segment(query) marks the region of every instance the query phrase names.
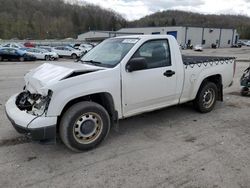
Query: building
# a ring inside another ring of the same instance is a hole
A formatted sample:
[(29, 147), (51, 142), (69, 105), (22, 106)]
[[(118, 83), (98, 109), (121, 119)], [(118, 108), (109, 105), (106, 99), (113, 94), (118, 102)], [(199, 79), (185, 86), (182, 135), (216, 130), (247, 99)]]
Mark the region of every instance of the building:
[(129, 32), (131, 33), (136, 32), (134, 33), (140, 32), (144, 34), (160, 34), (165, 35), (163, 34), (173, 35), (177, 40), (180, 45), (191, 44), (196, 45), (200, 44), (205, 48), (210, 48), (212, 44), (217, 44), (218, 47), (230, 47), (238, 41), (239, 37), (238, 32), (234, 29), (210, 28), (192, 27), (145, 27), (143, 28), (124, 28), (119, 30), (118, 32)]
[(108, 38), (113, 37), (108, 31), (91, 31), (78, 35), (78, 38), (76, 39), (80, 40), (84, 40), (93, 42), (97, 41), (101, 41)]
[(159, 34), (164, 35), (166, 34), (174, 36), (177, 40), (179, 44), (183, 46), (188, 44), (197, 45), (201, 45), (205, 48), (209, 48), (213, 45), (211, 44), (215, 44), (219, 47), (230, 47), (234, 44), (238, 42), (239, 36), (236, 30), (234, 29), (211, 28), (193, 27), (186, 27), (179, 26), (175, 27), (154, 27), (132, 28), (123, 28), (117, 31), (92, 31), (79, 35), (78, 38), (79, 40), (94, 41), (100, 41), (112, 37), (124, 35), (143, 34)]
[(143, 33), (139, 33), (131, 32), (133, 33), (127, 32), (122, 32), (122, 33), (115, 31), (91, 31), (78, 35), (78, 38), (77, 39), (82, 41), (82, 40), (94, 42), (102, 41), (108, 38), (124, 35), (130, 35), (139, 34), (143, 35)]

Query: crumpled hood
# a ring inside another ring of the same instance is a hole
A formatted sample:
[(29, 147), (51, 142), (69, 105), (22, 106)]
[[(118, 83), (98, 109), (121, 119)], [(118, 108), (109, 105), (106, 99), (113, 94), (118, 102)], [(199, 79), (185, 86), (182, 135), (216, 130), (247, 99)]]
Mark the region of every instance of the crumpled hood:
[(49, 64), (51, 63), (46, 63), (32, 70), (26, 74), (24, 78), (26, 86), (26, 89), (30, 91), (32, 93), (38, 93), (43, 95), (47, 95), (47, 90), (46, 86), (54, 84), (67, 77), (68, 77), (73, 74), (76, 73), (84, 74), (96, 71), (106, 69), (102, 67), (98, 67), (90, 65), (77, 63), (66, 62), (64, 63), (57, 63)]

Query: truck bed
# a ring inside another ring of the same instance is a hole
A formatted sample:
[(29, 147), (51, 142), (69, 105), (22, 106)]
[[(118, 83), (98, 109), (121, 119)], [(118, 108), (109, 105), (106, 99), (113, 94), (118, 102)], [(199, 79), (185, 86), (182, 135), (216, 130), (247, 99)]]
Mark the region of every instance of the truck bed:
[(183, 64), (186, 65), (198, 64), (202, 63), (215, 62), (222, 61), (226, 61), (235, 59), (235, 57), (224, 57), (208, 56), (189, 56), (183, 55), (182, 57), (183, 61)]

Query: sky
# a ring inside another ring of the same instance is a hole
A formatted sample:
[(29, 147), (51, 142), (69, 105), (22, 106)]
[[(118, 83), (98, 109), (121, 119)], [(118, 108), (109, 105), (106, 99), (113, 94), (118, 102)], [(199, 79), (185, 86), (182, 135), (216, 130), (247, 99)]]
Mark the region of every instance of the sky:
[(125, 18), (130, 21), (138, 19), (145, 16), (159, 11), (168, 10), (180, 10), (189, 11), (207, 14), (237, 14), (246, 15), (250, 16), (250, 0), (146, 0), (88, 0), (77, 0), (80, 1), (85, 2), (101, 6), (102, 7), (113, 10), (121, 14)]

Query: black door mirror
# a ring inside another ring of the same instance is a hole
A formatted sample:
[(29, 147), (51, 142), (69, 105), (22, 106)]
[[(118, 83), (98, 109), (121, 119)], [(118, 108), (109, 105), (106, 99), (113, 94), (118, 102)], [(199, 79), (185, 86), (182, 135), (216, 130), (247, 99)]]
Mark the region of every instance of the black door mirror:
[(133, 58), (128, 62), (126, 66), (126, 70), (129, 72), (137, 71), (140, 70), (147, 69), (147, 65), (146, 60), (145, 58), (140, 57), (138, 58)]

